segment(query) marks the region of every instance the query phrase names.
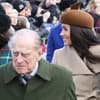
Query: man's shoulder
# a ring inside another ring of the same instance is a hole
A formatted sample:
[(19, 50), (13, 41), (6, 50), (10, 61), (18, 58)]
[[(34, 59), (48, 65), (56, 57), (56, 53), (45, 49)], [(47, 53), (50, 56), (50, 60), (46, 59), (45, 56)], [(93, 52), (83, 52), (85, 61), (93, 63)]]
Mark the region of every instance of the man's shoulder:
[(69, 70), (62, 66), (55, 64), (51, 64), (51, 72), (52, 74), (51, 75), (52, 79), (58, 81), (56, 82), (60, 82), (58, 83), (65, 86), (70, 86), (68, 85), (72, 83), (72, 74)]
[(7, 64), (3, 64), (1, 65), (0, 66), (0, 83), (2, 81), (3, 82), (6, 72)]
[(57, 64), (49, 63), (48, 61), (44, 60), (42, 60), (42, 63), (45, 63), (43, 64), (47, 69), (47, 66), (50, 72), (51, 77), (58, 77), (61, 78), (59, 77), (66, 78), (71, 78), (72, 76), (72, 75), (71, 71), (70, 71), (63, 66)]
[(6, 75), (6, 70), (10, 68), (11, 63), (7, 63), (9, 64), (4, 64), (0, 65), (0, 76), (4, 75), (5, 73)]
[(57, 64), (49, 63), (48, 61), (44, 60), (42, 60), (42, 63), (45, 63), (43, 64), (45, 67), (49, 67), (47, 68), (51, 71), (52, 75), (55, 74), (53, 75), (62, 76), (72, 76), (72, 73), (67, 69), (63, 66)]
[[(46, 67), (45, 65), (46, 69), (50, 69), (49, 70), (50, 74), (49, 72), (49, 77), (51, 77), (51, 79), (56, 81), (57, 82), (61, 82), (58, 84), (66, 84), (67, 82), (67, 85), (71, 83), (72, 81), (72, 74), (69, 70), (64, 67), (60, 65), (50, 63), (46, 61), (45, 62)], [(48, 67), (49, 68), (47, 68), (47, 67)]]
[(70, 76), (72, 75), (71, 71), (70, 71), (63, 66), (56, 64), (52, 64), (50, 65), (51, 67), (53, 72), (61, 76), (61, 75), (64, 76), (62, 75), (67, 76), (65, 75)]

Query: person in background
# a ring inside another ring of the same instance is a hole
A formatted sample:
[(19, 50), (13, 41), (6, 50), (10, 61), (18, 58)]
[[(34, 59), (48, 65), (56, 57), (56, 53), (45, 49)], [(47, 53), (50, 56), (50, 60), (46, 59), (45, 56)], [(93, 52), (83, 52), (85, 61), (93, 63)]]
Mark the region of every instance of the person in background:
[(55, 51), (54, 54), (52, 62), (53, 63), (61, 65), (68, 69), (72, 72), (73, 78), (76, 88), (76, 90), (77, 100), (100, 100), (100, 62), (100, 40), (96, 35), (94, 29), (94, 20), (92, 16), (88, 13), (84, 11), (79, 9), (81, 2), (73, 4), (69, 9), (67, 9), (62, 13), (61, 18), (62, 28), (62, 32), (59, 34), (62, 36), (64, 43), (64, 47)]
[(40, 5), (40, 6), (43, 10), (44, 12), (42, 13), (48, 13), (46, 12), (50, 13), (50, 14), (47, 20), (45, 21), (44, 19), (44, 22), (49, 23), (50, 23), (52, 24), (50, 25), (55, 24), (58, 22), (59, 18), (59, 8), (58, 8), (56, 0), (43, 0)]
[(25, 16), (18, 16), (17, 23), (14, 28), (16, 29), (14, 30), (20, 30), (18, 29), (26, 28), (31, 29), (30, 26), (30, 24), (28, 20)]
[(1, 4), (3, 7), (6, 13), (6, 15), (8, 15), (10, 17), (11, 21), (12, 28), (13, 27), (17, 24), (18, 14), (17, 10), (13, 8), (12, 4), (11, 4), (7, 2), (1, 2)]
[(27, 29), (22, 29), (18, 31), (10, 38), (9, 44), (8, 42), (11, 52), (12, 56), (12, 60), (13, 59), (11, 63), (3, 65), (0, 66), (0, 97), (4, 100), (23, 100), (25, 97), (25, 100), (76, 100), (74, 82), (73, 84), (72, 76), (71, 72), (66, 69), (55, 64), (51, 64), (41, 58), (41, 44), (39, 34), (38, 36), (37, 32)]
[[(52, 62), (53, 55), (55, 50), (63, 47), (64, 45), (64, 43), (62, 37), (61, 38), (60, 34), (62, 30), (62, 26), (60, 22), (59, 22), (54, 26), (52, 26), (48, 35), (47, 40), (47, 45), (46, 56), (46, 60), (50, 62)], [(71, 5), (77, 1), (75, 0), (57, 0), (56, 2), (59, 7), (61, 12), (62, 12)]]
[(0, 4), (0, 21), (1, 19), (0, 24), (0, 66), (2, 64), (9, 63), (7, 62), (11, 61), (10, 51), (9, 50), (7, 44), (10, 36), (12, 36), (13, 32), (11, 28), (11, 21), (9, 16), (7, 16), (4, 10), (1, 10), (1, 8), (4, 9)]
[(63, 47), (64, 45), (64, 43), (62, 37), (61, 38), (60, 34), (62, 30), (62, 26), (61, 23), (58, 23), (58, 24), (51, 28), (49, 35), (48, 33), (47, 43), (47, 47), (46, 56), (46, 60), (50, 62), (52, 61), (53, 55), (55, 50)]
[(100, 2), (97, 0), (90, 0), (86, 8), (85, 8), (87, 12), (88, 12), (93, 16), (94, 20), (94, 28), (96, 32), (100, 34)]
[[(18, 0), (14, 0), (16, 1), (13, 1), (12, 5), (14, 6), (12, 7), (18, 11), (18, 16), (23, 16), (27, 18), (30, 24), (30, 28), (33, 30), (37, 29), (36, 28), (36, 27), (33, 23), (33, 19), (32, 21), (33, 18), (31, 16), (31, 12), (32, 8), (31, 10), (31, 4), (29, 7), (29, 3), (28, 5), (26, 1)], [(16, 26), (15, 25), (15, 27), (16, 27)]]
[(28, 6), (27, 5), (25, 1), (19, 0), (14, 0), (12, 4), (15, 10), (16, 9), (18, 11), (18, 15), (21, 16), (30, 16), (31, 14), (31, 8)]

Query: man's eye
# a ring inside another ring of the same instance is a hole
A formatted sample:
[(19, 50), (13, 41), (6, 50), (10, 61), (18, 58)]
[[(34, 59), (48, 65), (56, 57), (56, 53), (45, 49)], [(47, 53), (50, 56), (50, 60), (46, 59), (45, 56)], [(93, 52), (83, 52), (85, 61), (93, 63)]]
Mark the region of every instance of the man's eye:
[(13, 52), (13, 53), (14, 56), (18, 56), (20, 54), (17, 52)]
[(22, 53), (22, 56), (26, 58), (30, 56), (30, 54), (28, 53)]

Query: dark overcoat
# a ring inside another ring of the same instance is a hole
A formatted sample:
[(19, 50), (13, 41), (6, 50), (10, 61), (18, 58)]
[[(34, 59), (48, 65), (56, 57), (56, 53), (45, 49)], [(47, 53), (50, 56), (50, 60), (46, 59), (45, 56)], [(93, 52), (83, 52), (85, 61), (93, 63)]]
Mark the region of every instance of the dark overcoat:
[(39, 68), (37, 74), (29, 80), (29, 82), (27, 86), (24, 86), (19, 80), (18, 75), (13, 68), (13, 67), (12, 63), (11, 63), (1, 66), (0, 71), (0, 100), (76, 100), (75, 92), (75, 88), (72, 80), (72, 76), (70, 72), (62, 67), (57, 66), (59, 65), (51, 64), (43, 60), (40, 60), (39, 64)]

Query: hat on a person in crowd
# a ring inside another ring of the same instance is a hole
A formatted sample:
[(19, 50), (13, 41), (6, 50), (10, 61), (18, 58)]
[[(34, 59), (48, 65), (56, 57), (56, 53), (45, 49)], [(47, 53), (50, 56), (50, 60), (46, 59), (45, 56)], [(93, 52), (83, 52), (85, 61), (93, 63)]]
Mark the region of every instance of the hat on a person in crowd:
[(70, 6), (70, 8), (65, 10), (61, 16), (61, 22), (62, 24), (66, 24), (78, 26), (92, 29), (94, 26), (94, 20), (92, 16), (88, 13), (84, 11), (79, 8), (81, 3), (82, 2), (77, 2), (79, 3), (76, 3)]
[(19, 12), (20, 12), (26, 7), (26, 3), (25, 2), (20, 0), (17, 0), (12, 3), (14, 8)]

